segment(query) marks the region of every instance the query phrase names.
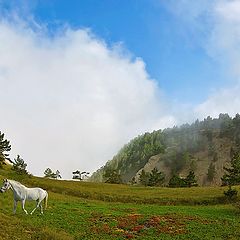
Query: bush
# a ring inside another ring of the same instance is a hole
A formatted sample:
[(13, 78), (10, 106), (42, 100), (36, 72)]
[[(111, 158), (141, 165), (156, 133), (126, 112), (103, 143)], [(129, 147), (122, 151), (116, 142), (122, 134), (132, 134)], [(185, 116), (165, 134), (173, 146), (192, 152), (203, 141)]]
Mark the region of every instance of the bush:
[(224, 194), (228, 200), (232, 200), (236, 199), (237, 195), (237, 193), (238, 193), (236, 189), (232, 189), (230, 185), (229, 188), (227, 191), (224, 191)]

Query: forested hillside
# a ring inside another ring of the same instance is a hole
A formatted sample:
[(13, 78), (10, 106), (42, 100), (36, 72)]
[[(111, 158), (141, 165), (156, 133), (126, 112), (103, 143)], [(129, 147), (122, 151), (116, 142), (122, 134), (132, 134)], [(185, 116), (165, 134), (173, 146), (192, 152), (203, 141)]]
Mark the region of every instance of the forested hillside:
[(105, 181), (106, 172), (113, 171), (120, 175), (123, 182), (128, 182), (139, 181), (139, 176), (142, 170), (149, 172), (156, 168), (164, 174), (165, 178), (165, 185), (174, 176), (186, 177), (190, 170), (195, 173), (197, 181), (199, 185), (220, 185), (224, 171), (223, 167), (228, 165), (233, 153), (240, 151), (240, 116), (238, 113), (233, 119), (227, 114), (220, 114), (218, 118), (213, 119), (208, 117), (202, 121), (196, 121), (191, 124), (185, 124), (179, 127), (175, 127), (143, 134), (133, 139), (127, 144), (109, 161), (100, 169), (91, 176), (91, 181)]

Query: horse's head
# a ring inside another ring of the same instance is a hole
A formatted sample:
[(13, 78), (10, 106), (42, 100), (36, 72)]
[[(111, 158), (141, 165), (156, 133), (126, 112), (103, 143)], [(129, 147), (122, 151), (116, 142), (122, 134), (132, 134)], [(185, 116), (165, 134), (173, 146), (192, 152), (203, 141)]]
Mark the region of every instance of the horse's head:
[(1, 193), (6, 192), (10, 187), (11, 189), (11, 185), (9, 181), (7, 180), (9, 179), (4, 179), (3, 181), (3, 185), (0, 190)]

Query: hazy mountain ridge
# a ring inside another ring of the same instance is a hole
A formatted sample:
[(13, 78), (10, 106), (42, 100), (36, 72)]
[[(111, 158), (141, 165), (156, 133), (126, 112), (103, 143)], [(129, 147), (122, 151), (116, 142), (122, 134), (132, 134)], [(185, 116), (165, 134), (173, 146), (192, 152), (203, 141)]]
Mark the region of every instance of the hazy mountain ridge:
[[(240, 150), (240, 116), (238, 113), (233, 119), (227, 114), (220, 114), (218, 118), (213, 119), (208, 117), (202, 121), (196, 121), (191, 124), (185, 124), (179, 127), (175, 127), (144, 134), (133, 139), (127, 144), (108, 162), (91, 176), (91, 181), (104, 181), (103, 177), (104, 173), (107, 169), (113, 169), (120, 173), (124, 182), (129, 182), (134, 176), (138, 182), (138, 176), (142, 169), (149, 173), (155, 167), (165, 174), (165, 184), (167, 184), (172, 175), (175, 174), (185, 177), (191, 169), (194, 171), (199, 185), (221, 185), (221, 178), (224, 173), (223, 167), (227, 165), (231, 158), (232, 152)], [(209, 180), (207, 176), (211, 163), (215, 170), (214, 178)]]

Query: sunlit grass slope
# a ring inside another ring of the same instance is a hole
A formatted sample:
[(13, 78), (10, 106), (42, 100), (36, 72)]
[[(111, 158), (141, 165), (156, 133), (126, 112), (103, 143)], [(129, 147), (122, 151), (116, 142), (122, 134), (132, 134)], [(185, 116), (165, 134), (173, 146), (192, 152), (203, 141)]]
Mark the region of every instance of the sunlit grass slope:
[[(43, 216), (37, 212), (33, 215), (25, 215), (21, 209), (19, 204), (16, 215), (12, 215), (13, 198), (11, 190), (4, 194), (0, 194), (0, 239), (70, 239), (155, 239), (240, 239), (240, 218), (239, 213), (235, 207), (230, 204), (216, 204), (223, 201), (222, 197), (224, 188), (196, 188), (186, 189), (148, 188), (120, 185), (100, 184), (51, 180), (33, 177), (29, 178), (18, 176), (10, 170), (0, 170), (0, 180), (6, 177), (17, 180), (29, 186), (40, 186), (48, 190), (49, 194), (49, 202), (48, 207)], [(29, 212), (34, 206), (34, 203), (26, 202), (26, 208)]]
[(108, 201), (109, 202), (115, 202), (144, 203), (166, 205), (185, 205), (208, 204), (217, 204), (225, 202), (223, 195), (223, 191), (227, 189), (223, 187), (203, 187), (181, 188), (167, 188), (151, 187), (129, 186), (129, 185), (97, 183), (72, 181), (64, 181), (35, 177), (27, 177), (23, 175), (18, 176), (14, 172), (7, 170), (0, 170), (0, 174), (4, 175), (10, 179), (15, 179), (29, 186), (39, 186), (52, 192), (59, 193), (65, 195), (79, 197), (87, 199)]

